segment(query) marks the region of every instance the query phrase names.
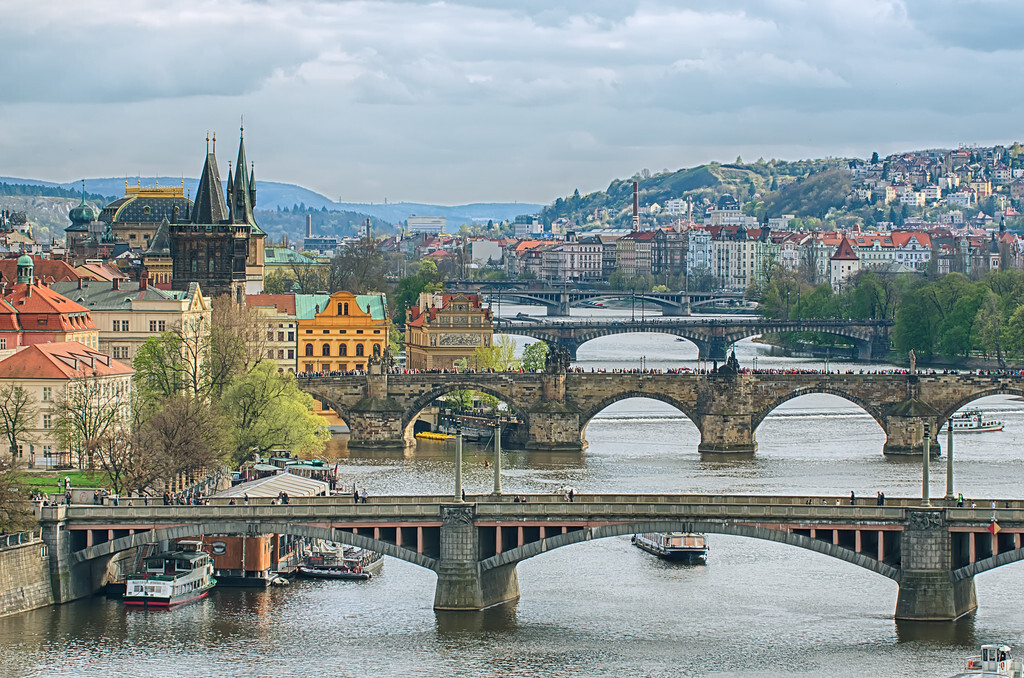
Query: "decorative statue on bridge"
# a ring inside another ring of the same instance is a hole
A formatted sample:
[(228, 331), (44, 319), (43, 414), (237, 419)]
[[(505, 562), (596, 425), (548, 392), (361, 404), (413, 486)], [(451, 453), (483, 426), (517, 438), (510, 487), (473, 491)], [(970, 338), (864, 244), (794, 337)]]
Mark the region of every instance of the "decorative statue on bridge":
[(732, 376), (738, 374), (740, 370), (740, 365), (735, 355), (734, 349), (724, 364), (716, 369), (715, 372), (720, 375), (727, 376)]
[(563, 346), (557, 346), (548, 351), (545, 362), (545, 372), (552, 374), (566, 372), (571, 364), (571, 356), (567, 347)]

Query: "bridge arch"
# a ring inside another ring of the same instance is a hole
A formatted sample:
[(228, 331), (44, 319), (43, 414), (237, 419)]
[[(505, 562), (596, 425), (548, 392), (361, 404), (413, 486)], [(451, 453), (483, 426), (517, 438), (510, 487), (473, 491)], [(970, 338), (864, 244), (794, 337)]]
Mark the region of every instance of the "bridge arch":
[(824, 384), (816, 384), (797, 388), (769, 403), (751, 417), (751, 426), (756, 430), (766, 417), (785, 402), (807, 395), (823, 394), (836, 396), (858, 406), (876, 422), (884, 433), (885, 425), (880, 409), (856, 395), (845, 390)]
[(659, 520), (616, 524), (583, 529), (547, 538), (505, 551), (482, 561), (481, 569), (486, 570), (513, 564), (557, 548), (596, 539), (648, 532), (663, 532), (674, 531), (710, 533), (744, 537), (772, 541), (813, 551), (850, 563), (899, 582), (901, 574), (900, 568), (869, 557), (850, 549), (821, 540), (784, 531), (727, 522), (702, 522), (671, 520)]
[(401, 424), (403, 431), (410, 434), (417, 417), (422, 410), (439, 397), (451, 392), (461, 390), (472, 390), (481, 392), (494, 397), (512, 407), (519, 418), (528, 426), (528, 420), (529, 414), (527, 408), (507, 393), (488, 384), (479, 382), (471, 378), (434, 387), (415, 398), (404, 411)]
[(948, 419), (958, 410), (976, 400), (986, 397), (998, 395), (1011, 395), (1024, 397), (1024, 388), (1011, 386), (1006, 384), (1002, 384), (997, 387), (989, 388), (975, 392), (956, 401), (949, 407), (945, 411), (941, 411), (940, 422)]
[[(71, 557), (78, 563), (115, 554), (128, 549), (159, 541), (201, 536), (212, 536), (230, 534), (249, 534), (253, 523), (238, 521), (215, 521), (158, 528), (115, 539), (74, 552)], [(317, 538), (363, 548), (394, 557), (436, 571), (437, 560), (408, 548), (341, 529), (312, 525), (282, 522), (258, 522), (258, 534), (284, 534), (301, 537)]]
[(690, 422), (699, 428), (699, 417), (693, 408), (667, 394), (655, 392), (628, 390), (624, 390), (608, 396), (592, 405), (580, 415), (581, 440), (584, 438), (586, 429), (593, 418), (612, 404), (634, 398), (656, 400), (668, 404), (686, 416)]
[(976, 575), (1002, 566), (1007, 565), (1024, 560), (1024, 547), (1007, 551), (982, 559), (970, 564), (956, 569), (952, 571), (951, 576), (954, 581), (968, 579)]

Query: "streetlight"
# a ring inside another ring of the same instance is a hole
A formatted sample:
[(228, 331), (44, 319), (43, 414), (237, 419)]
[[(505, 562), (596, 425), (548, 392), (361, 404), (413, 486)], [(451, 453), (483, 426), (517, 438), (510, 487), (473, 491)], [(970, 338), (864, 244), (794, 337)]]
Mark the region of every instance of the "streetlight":
[(930, 423), (924, 423), (924, 437), (923, 458), (922, 481), (922, 506), (926, 507), (930, 507), (929, 486), (929, 468), (930, 446)]

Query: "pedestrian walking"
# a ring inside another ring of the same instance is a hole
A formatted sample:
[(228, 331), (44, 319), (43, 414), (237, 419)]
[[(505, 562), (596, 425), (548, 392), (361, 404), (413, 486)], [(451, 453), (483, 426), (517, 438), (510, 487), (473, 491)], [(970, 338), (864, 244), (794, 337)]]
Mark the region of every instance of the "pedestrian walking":
[(856, 504), (855, 503), (855, 494), (853, 490), (851, 490), (850, 495), (850, 502), (851, 506)]
[(368, 500), (368, 494), (364, 487), (361, 493), (360, 497), (361, 495), (362, 503), (366, 504)]

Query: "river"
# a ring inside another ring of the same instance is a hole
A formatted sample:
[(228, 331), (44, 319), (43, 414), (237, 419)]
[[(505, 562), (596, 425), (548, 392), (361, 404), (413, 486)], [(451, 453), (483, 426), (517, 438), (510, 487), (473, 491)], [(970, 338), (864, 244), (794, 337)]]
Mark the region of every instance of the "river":
[[(7, 676), (473, 676), (497, 677), (624, 676), (950, 676), (982, 642), (1003, 642), (1024, 649), (1024, 591), (1018, 584), (1022, 564), (1000, 567), (977, 577), (978, 613), (951, 623), (896, 623), (893, 619), (897, 589), (895, 582), (855, 566), (805, 550), (757, 540), (711, 535), (709, 563), (697, 566), (667, 564), (631, 546), (628, 537), (604, 539), (555, 550), (519, 564), (520, 601), (477, 613), (435, 613), (432, 608), (434, 574), (390, 557), (379, 576), (369, 582), (303, 581), (269, 591), (217, 590), (204, 601), (168, 611), (126, 610), (119, 602), (98, 597), (0, 619), (0, 674)], [(881, 453), (884, 437), (878, 425), (857, 406), (831, 395), (809, 395), (785, 403), (757, 428), (758, 453), (742, 457), (703, 457), (696, 452), (697, 430), (681, 413), (657, 401), (633, 399), (607, 407), (586, 429), (589, 447), (582, 456), (505, 452), (503, 484), (506, 492), (546, 492), (568, 483), (583, 492), (650, 492), (848, 494), (851, 490), (871, 501), (880, 489), (890, 496), (920, 496), (920, 464), (918, 459), (886, 459)], [(1024, 497), (1024, 402), (992, 396), (976, 403), (1007, 425), (1003, 432), (955, 437), (956, 489), (966, 496)], [(452, 445), (427, 442), (408, 454), (349, 454), (342, 442), (331, 447), (341, 466), (342, 482), (367, 488), (371, 494), (452, 492)], [(578, 351), (581, 367), (636, 368), (642, 355), (650, 368), (696, 364), (696, 347), (667, 335), (620, 335), (591, 341)], [(471, 493), (491, 490), (490, 451), (468, 446), (464, 484)], [(758, 367), (822, 367), (822, 361), (771, 357), (765, 347), (746, 340), (735, 349), (742, 365), (758, 354)], [(933, 466), (931, 495), (945, 494), (944, 459)]]

